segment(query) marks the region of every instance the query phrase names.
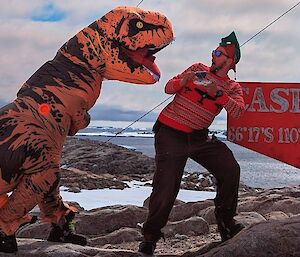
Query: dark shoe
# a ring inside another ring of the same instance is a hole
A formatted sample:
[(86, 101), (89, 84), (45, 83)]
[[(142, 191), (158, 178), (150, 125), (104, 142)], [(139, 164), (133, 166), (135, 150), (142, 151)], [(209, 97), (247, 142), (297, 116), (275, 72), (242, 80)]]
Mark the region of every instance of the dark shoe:
[(237, 234), (243, 229), (244, 229), (244, 225), (240, 224), (241, 223), (236, 223), (236, 222), (233, 218), (231, 221), (226, 223), (223, 221), (218, 221), (218, 230), (221, 236), (221, 238), (222, 242), (226, 241), (231, 238), (235, 236)]
[(138, 252), (148, 255), (153, 255), (156, 247), (156, 242), (150, 241), (144, 241), (139, 244), (139, 248)]
[(246, 227), (244, 225), (240, 223), (236, 223), (236, 222), (233, 218), (232, 222), (229, 227), (230, 232), (230, 236), (233, 237), (237, 234), (243, 229)]
[(233, 218), (236, 214), (236, 212), (232, 209), (227, 209), (223, 207), (220, 206), (216, 206), (215, 210), (215, 214), (217, 222), (218, 228), (219, 234), (220, 232), (222, 242), (223, 242), (231, 238), (241, 231), (244, 227), (242, 224), (235, 222), (237, 221)]
[(18, 251), (16, 239), (15, 235), (8, 236), (1, 232), (0, 233), (0, 252), (9, 253), (14, 253)]
[(156, 247), (156, 244), (159, 240), (161, 238), (165, 239), (164, 234), (160, 231), (159, 231), (155, 233), (152, 232), (151, 234), (146, 232), (145, 232), (144, 228), (142, 228), (142, 232), (143, 236), (144, 237), (142, 242), (140, 243), (138, 252), (148, 255), (153, 255)]
[(56, 224), (52, 223), (52, 229), (47, 240), (50, 241), (55, 242), (70, 243), (85, 246), (87, 243), (87, 239), (85, 236), (76, 234), (74, 233), (75, 229), (74, 224), (75, 226), (74, 220), (75, 214), (72, 210), (69, 214), (62, 218), (60, 224)]
[(221, 238), (221, 241), (224, 242), (231, 238), (230, 232), (229, 228), (225, 226), (225, 223), (221, 221), (222, 222), (218, 222), (218, 230), (220, 234)]

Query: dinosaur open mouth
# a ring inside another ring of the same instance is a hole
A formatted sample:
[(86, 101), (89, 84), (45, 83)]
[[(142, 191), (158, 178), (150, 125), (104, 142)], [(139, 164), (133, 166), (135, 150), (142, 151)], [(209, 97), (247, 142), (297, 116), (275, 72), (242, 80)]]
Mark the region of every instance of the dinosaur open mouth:
[(133, 51), (122, 47), (122, 50), (125, 54), (128, 57), (134, 62), (137, 64), (144, 66), (151, 74), (155, 79), (157, 82), (159, 79), (161, 74), (159, 69), (157, 65), (155, 63), (155, 58), (154, 54), (156, 53), (165, 47), (167, 46), (165, 44), (165, 46), (158, 48), (154, 48), (146, 47)]

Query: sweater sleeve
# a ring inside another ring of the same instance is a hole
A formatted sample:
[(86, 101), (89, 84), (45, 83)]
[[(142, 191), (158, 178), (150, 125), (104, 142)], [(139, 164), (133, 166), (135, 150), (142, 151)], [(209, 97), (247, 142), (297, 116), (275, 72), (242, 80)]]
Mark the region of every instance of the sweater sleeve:
[(243, 92), (241, 87), (240, 84), (234, 81), (231, 81), (230, 88), (231, 89), (227, 92), (228, 93), (224, 92), (223, 96), (219, 97), (216, 102), (224, 107), (229, 114), (230, 115), (235, 118), (238, 118), (244, 113), (245, 109), (245, 105), (243, 96)]
[(200, 70), (203, 70), (202, 64), (198, 63), (194, 64), (181, 73), (177, 75), (168, 81), (165, 87), (165, 93), (170, 94), (174, 94), (181, 90), (182, 88), (179, 84), (184, 74), (185, 74), (192, 71), (196, 72)]

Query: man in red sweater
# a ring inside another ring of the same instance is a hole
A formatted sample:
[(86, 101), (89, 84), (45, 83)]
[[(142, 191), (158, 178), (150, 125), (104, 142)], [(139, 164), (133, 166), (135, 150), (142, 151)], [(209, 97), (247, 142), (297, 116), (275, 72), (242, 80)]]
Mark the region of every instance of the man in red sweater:
[(236, 234), (243, 228), (242, 224), (237, 224), (233, 218), (236, 214), (240, 173), (240, 168), (231, 151), (225, 144), (215, 138), (208, 138), (208, 128), (223, 108), (232, 116), (238, 118), (245, 110), (242, 89), (238, 83), (230, 79), (227, 74), (230, 69), (234, 69), (240, 58), (240, 49), (234, 31), (228, 37), (222, 38), (220, 45), (212, 53), (212, 63), (210, 67), (200, 63), (196, 63), (167, 82), (165, 89), (166, 94), (175, 94), (174, 99), (161, 112), (154, 126), (156, 157), (156, 170), (153, 180), (153, 190), (150, 198), (148, 218), (143, 225), (142, 231), (144, 238), (139, 247), (139, 252), (147, 254), (153, 254), (157, 242), (164, 234), (160, 231), (166, 224), (179, 190), (185, 165), (189, 157), (207, 169), (217, 179), (217, 192), (215, 200), (215, 213), (222, 241), (228, 240)]

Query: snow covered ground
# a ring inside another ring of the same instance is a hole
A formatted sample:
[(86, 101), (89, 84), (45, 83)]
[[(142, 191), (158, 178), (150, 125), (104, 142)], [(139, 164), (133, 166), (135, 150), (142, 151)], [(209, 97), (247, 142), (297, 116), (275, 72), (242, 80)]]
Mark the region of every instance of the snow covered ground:
[[(130, 187), (123, 190), (111, 189), (85, 190), (82, 189), (80, 193), (74, 193), (66, 191), (65, 192), (66, 188), (61, 187), (61, 194), (65, 202), (66, 201), (73, 201), (78, 203), (86, 210), (90, 210), (96, 208), (107, 206), (116, 205), (130, 205), (143, 206), (144, 201), (151, 193), (152, 188), (147, 186), (143, 186), (143, 183), (135, 181), (127, 183)], [(192, 202), (204, 200), (209, 199), (213, 199), (215, 196), (215, 192), (198, 191), (186, 190), (180, 190), (179, 194), (177, 199), (181, 200), (185, 202)]]

